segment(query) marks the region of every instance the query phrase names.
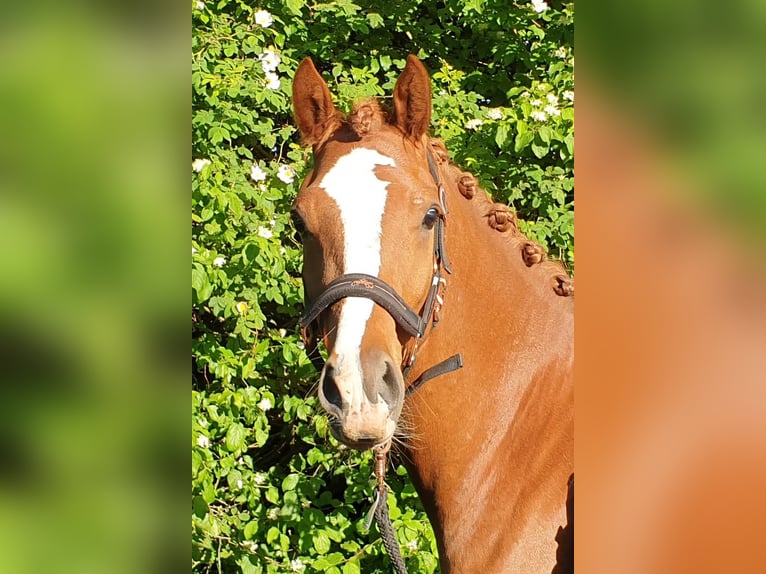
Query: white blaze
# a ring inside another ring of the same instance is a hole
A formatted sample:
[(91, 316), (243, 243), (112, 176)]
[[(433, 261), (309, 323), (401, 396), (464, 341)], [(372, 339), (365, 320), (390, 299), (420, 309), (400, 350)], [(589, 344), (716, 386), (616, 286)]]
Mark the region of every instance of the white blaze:
[[(396, 166), (393, 159), (368, 148), (357, 148), (340, 158), (318, 183), (337, 204), (343, 228), (344, 246), (344, 274), (361, 273), (377, 276), (380, 268), (382, 220), (387, 198), (387, 183), (377, 178), (373, 170), (380, 165)], [(342, 301), (334, 351), (339, 356), (336, 368), (336, 380), (352, 407), (358, 407), (363, 394), (361, 388), (350, 384), (353, 380), (361, 381), (360, 347), (367, 322), (375, 305), (370, 299), (351, 297)]]

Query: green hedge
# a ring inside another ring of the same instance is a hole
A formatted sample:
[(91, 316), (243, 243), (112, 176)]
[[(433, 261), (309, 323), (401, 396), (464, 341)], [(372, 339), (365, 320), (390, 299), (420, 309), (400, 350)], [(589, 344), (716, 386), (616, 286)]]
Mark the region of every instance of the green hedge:
[[(240, 1), (222, 0), (216, 3), (193, 2), (192, 77), (192, 322), (193, 336), (192, 431), (192, 504), (193, 570), (199, 572), (391, 572), (376, 529), (364, 528), (374, 482), (372, 455), (345, 450), (331, 436), (312, 387), (318, 378), (305, 355), (295, 325), (302, 307), (301, 252), (289, 220), (289, 206), (311, 161), (310, 150), (301, 148), (291, 115), (291, 78), (301, 58), (311, 56), (329, 83), (340, 109), (348, 110), (354, 100), (367, 96), (389, 97), (408, 53), (417, 54), (431, 71), (434, 100), (433, 134), (445, 140), (455, 162), (476, 174), (485, 190), (519, 211), (522, 230), (571, 267), (573, 259), (573, 4), (493, 1), (333, 2), (291, 0), (250, 5)], [(434, 534), (402, 466), (390, 474), (392, 517), (410, 572), (438, 571)]]

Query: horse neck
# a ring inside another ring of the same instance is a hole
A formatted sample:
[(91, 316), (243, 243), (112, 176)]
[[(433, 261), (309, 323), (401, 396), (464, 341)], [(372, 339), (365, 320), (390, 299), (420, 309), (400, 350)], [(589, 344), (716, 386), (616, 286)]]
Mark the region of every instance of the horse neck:
[[(572, 371), (572, 300), (554, 295), (550, 283), (550, 271), (543, 266), (525, 267), (520, 252), (520, 240), (492, 229), (481, 215), (481, 205), (473, 204), (453, 191), (450, 198), (446, 246), (453, 272), (449, 275), (441, 321), (423, 342), (417, 360), (420, 369), (425, 369), (458, 352), (463, 356), (464, 368), (430, 381), (407, 400), (405, 417), (411, 433), (407, 455), (409, 469), (431, 518), (441, 544), (460, 546), (454, 524), (470, 529), (476, 522), (475, 509), (501, 496), (512, 507), (514, 496), (522, 494), (523, 478), (511, 469), (534, 470), (535, 461), (528, 457), (541, 431), (562, 435), (555, 448), (567, 452), (567, 441), (571, 441), (571, 407), (571, 377), (556, 375)], [(539, 409), (554, 411), (561, 420), (541, 429), (536, 421), (551, 418)], [(569, 471), (553, 472), (557, 480)]]

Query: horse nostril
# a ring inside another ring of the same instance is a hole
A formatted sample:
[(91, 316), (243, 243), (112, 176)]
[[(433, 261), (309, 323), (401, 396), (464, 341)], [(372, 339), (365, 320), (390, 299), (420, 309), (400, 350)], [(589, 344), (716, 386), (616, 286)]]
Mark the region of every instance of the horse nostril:
[(382, 378), (383, 383), (379, 391), (382, 398), (390, 407), (394, 407), (398, 404), (402, 394), (402, 389), (403, 385), (397, 370), (389, 361), (385, 362), (386, 368)]
[(327, 363), (322, 381), (321, 390), (324, 397), (327, 402), (342, 412), (343, 410), (343, 401), (335, 379), (333, 367)]

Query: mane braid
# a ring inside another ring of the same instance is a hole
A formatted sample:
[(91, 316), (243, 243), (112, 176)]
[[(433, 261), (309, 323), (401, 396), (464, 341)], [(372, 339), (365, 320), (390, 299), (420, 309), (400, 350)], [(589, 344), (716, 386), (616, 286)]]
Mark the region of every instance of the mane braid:
[(347, 119), (347, 123), (356, 134), (361, 137), (367, 135), (373, 134), (386, 124), (388, 115), (377, 100), (373, 98), (358, 102), (354, 105), (351, 113)]
[(508, 240), (511, 249), (518, 252), (527, 267), (540, 269), (545, 273), (555, 293), (565, 297), (574, 296), (574, 282), (561, 261), (549, 259), (545, 250), (542, 246), (528, 238), (519, 228), (516, 213), (507, 204), (493, 202), (488, 193), (479, 186), (478, 181), (473, 174), (461, 170), (449, 160), (449, 154), (443, 142), (436, 138), (430, 138), (428, 143), (438, 165), (442, 165), (447, 174), (446, 181), (453, 183), (461, 195), (470, 201), (476, 211), (478, 217), (487, 221), (488, 225), (504, 235)]

